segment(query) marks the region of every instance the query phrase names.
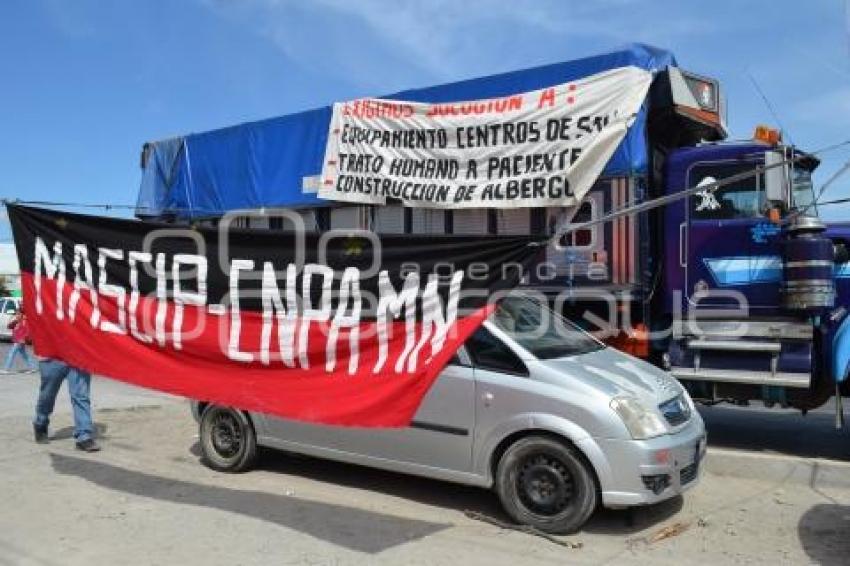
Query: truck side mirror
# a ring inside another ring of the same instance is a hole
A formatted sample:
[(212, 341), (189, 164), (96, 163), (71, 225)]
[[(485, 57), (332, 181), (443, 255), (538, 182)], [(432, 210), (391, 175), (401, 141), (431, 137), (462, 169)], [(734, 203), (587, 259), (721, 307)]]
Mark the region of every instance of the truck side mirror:
[(783, 209), (788, 201), (789, 187), (789, 177), (787, 164), (784, 166), (778, 165), (784, 161), (784, 156), (782, 152), (772, 151), (766, 151), (765, 156), (765, 191), (767, 205), (770, 206), (778, 203)]

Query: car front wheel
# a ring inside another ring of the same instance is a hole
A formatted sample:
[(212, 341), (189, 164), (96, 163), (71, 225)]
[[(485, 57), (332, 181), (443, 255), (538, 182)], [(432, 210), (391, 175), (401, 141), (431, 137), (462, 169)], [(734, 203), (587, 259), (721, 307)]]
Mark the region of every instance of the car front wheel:
[(593, 513), (598, 503), (598, 495), (594, 474), (588, 463), (576, 450), (552, 438), (533, 436), (520, 439), (508, 448), (500, 459), (496, 472), (496, 489), (506, 512), (519, 523), (529, 525), (547, 533), (562, 534), (572, 533), (580, 529)]
[(255, 432), (251, 423), (245, 414), (240, 411), (228, 407), (210, 406), (203, 412), (200, 422), (200, 443), (204, 463), (211, 468), (218, 471), (234, 473), (246, 471), (254, 464), (257, 456), (257, 446)]

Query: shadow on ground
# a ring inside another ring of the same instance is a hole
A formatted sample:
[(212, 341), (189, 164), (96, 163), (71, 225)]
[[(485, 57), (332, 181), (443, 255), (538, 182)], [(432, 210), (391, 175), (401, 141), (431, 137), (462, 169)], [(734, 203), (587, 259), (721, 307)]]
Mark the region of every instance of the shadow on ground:
[(51, 462), (55, 473), (81, 478), (101, 487), (137, 496), (175, 503), (214, 509), (242, 515), (276, 524), (352, 550), (373, 554), (410, 541), (417, 540), (448, 528), (453, 525), (404, 518), (355, 508), (294, 498), (261, 491), (238, 490), (177, 480), (135, 471), (97, 461), (51, 453)]
[(510, 521), (503, 513), (497, 498), (488, 490), (362, 466), (310, 457), (271, 449), (263, 449), (256, 468), (275, 473), (294, 475), (331, 485), (338, 485), (353, 489), (377, 492), (433, 506), (461, 511), (468, 510), (493, 516), (504, 521)]
[[(50, 436), (50, 440), (64, 440), (73, 438), (74, 432), (74, 426), (67, 426), (57, 430)], [(104, 423), (95, 423), (94, 425), (96, 438), (103, 438), (107, 437), (108, 425)]]
[(699, 411), (703, 417), (708, 435), (709, 446), (739, 449), (750, 451), (785, 454), (802, 457), (816, 457), (850, 461), (850, 433), (847, 429), (835, 430), (834, 415), (828, 410), (813, 411), (804, 417), (799, 411), (775, 409), (767, 410), (756, 407), (735, 407), (720, 405), (713, 407), (700, 407)]
[(819, 504), (812, 507), (802, 516), (798, 525), (798, 534), (803, 548), (813, 563), (825, 565), (843, 566), (847, 564), (850, 556), (850, 506), (835, 504)]
[[(513, 522), (503, 511), (497, 496), (489, 490), (340, 462), (332, 461), (271, 449), (261, 449), (256, 469), (274, 473), (294, 475), (331, 485), (338, 485), (359, 490), (365, 490), (401, 498), (432, 506), (461, 511), (470, 511), (483, 514), (507, 523)], [(683, 500), (680, 496), (656, 505), (622, 510), (600, 509), (585, 526), (584, 532), (620, 535), (630, 535), (666, 521), (682, 509)], [(199, 444), (195, 443), (189, 450), (195, 457), (201, 454)]]
[(683, 508), (684, 500), (683, 496), (676, 496), (662, 502), (648, 506), (642, 506), (624, 509), (602, 509), (596, 512), (584, 529), (588, 533), (615, 535), (630, 535), (659, 525), (671, 519)]

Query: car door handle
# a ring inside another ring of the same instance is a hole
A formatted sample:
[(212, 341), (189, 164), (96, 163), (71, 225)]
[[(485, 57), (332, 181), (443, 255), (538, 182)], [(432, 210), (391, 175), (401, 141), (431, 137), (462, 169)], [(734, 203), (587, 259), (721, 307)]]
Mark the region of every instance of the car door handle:
[(490, 405), (494, 399), (494, 395), (490, 392), (486, 392), (482, 394), (482, 400), (485, 406), (490, 406)]

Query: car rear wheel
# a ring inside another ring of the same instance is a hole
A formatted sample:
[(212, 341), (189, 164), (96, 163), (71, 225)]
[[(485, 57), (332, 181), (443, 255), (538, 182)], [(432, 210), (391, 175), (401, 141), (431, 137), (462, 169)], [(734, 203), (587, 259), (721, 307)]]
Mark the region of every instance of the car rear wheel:
[(581, 528), (593, 513), (598, 503), (597, 489), (594, 475), (590, 466), (576, 450), (554, 439), (538, 436), (522, 438), (509, 447), (500, 459), (496, 473), (496, 489), (506, 512), (519, 523), (529, 525), (547, 533), (562, 534), (572, 533)]
[(240, 411), (228, 407), (210, 406), (203, 412), (200, 422), (200, 442), (203, 460), (206, 465), (218, 471), (234, 473), (246, 471), (254, 464), (257, 456), (257, 446), (255, 432), (251, 423), (245, 414)]

